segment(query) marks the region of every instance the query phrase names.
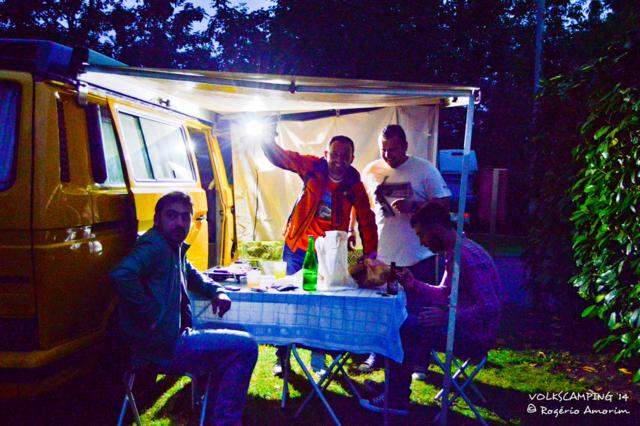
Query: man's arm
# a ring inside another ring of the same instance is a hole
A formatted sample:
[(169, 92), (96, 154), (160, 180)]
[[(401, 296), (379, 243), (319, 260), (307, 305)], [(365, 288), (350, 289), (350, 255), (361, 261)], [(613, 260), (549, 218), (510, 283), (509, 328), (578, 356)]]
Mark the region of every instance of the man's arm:
[(412, 299), (422, 301), (427, 305), (446, 306), (449, 302), (450, 289), (446, 282), (446, 276), (443, 280), (440, 285), (433, 285), (417, 280), (409, 270), (404, 268), (398, 272), (398, 279)]
[(275, 139), (263, 141), (261, 145), (263, 151), (268, 160), (274, 165), (280, 168), (291, 171), (302, 176), (306, 175), (312, 168), (313, 162), (319, 158), (312, 156), (302, 155), (294, 151), (285, 150), (276, 143)]
[(121, 261), (110, 273), (110, 279), (116, 290), (120, 298), (120, 302), (141, 324), (145, 324), (147, 328), (151, 328), (160, 314), (160, 306), (148, 291), (143, 283), (144, 278), (150, 275), (156, 269), (156, 260), (160, 258), (158, 252), (153, 245), (149, 244), (140, 245), (136, 244), (132, 252)]
[(223, 287), (204, 275), (194, 268), (188, 260), (186, 260), (185, 264), (187, 284), (189, 290), (209, 298), (215, 297), (216, 293), (224, 292)]
[(436, 203), (444, 207), (448, 210), (450, 209), (450, 197), (446, 196), (447, 197), (435, 198), (430, 198), (423, 202), (414, 201), (409, 199), (400, 199), (396, 200), (392, 203), (392, 207), (399, 211), (401, 213), (409, 214), (418, 211), (420, 208), (428, 203)]
[(461, 322), (469, 324), (470, 322), (487, 321), (500, 314), (502, 308), (502, 304), (499, 293), (500, 285), (500, 278), (492, 262), (483, 262), (476, 264), (472, 264), (464, 256), (461, 260), (460, 282), (459, 287), (463, 286), (470, 296), (467, 300), (470, 300), (469, 304), (459, 303), (458, 306), (457, 316)]
[(202, 274), (194, 268), (188, 260), (185, 261), (186, 267), (187, 285), (190, 291), (194, 291), (210, 298), (211, 302), (212, 310), (214, 314), (218, 313), (221, 318), (231, 307), (231, 301), (224, 290), (222, 286), (221, 286)]
[(355, 233), (356, 217), (356, 213), (353, 207), (350, 212), (350, 218), (348, 232), (348, 240), (347, 238), (348, 246), (348, 250), (351, 251), (355, 250), (357, 243)]
[(273, 164), (278, 167), (284, 168), (283, 159), (286, 155), (285, 150), (276, 144), (275, 138), (270, 140), (264, 140), (261, 144), (262, 149), (265, 155), (269, 161)]
[(375, 222), (375, 215), (371, 209), (368, 195), (365, 190), (363, 183), (360, 181), (354, 186), (354, 207), (356, 214), (356, 218), (358, 223), (358, 227), (363, 246), (363, 251), (365, 255), (371, 255), (377, 252), (378, 241), (377, 226)]

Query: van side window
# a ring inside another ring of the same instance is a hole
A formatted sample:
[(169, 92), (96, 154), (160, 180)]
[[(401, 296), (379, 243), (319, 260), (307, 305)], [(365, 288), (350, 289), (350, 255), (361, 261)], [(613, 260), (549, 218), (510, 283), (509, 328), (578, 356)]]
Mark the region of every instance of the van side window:
[(196, 181), (191, 163), (185, 135), (180, 126), (157, 121), (120, 112), (119, 116), (121, 121), (124, 139), (132, 161), (135, 180), (184, 181)]
[(106, 165), (107, 177), (104, 183), (105, 186), (125, 186), (124, 176), (120, 156), (118, 149), (113, 121), (108, 107), (99, 106), (99, 115), (100, 127), (104, 152), (104, 157)]
[(19, 112), (20, 88), (18, 84), (7, 82), (0, 82), (0, 190), (5, 190), (11, 186), (15, 177), (15, 160), (17, 148), (18, 120)]

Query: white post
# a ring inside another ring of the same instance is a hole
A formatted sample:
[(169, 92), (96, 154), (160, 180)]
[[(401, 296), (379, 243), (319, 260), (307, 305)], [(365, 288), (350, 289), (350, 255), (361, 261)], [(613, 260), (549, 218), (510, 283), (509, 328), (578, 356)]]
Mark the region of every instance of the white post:
[(440, 421), (440, 426), (447, 426), (448, 418), (449, 393), (451, 385), (451, 369), (455, 336), (455, 332), (456, 314), (460, 273), (460, 265), (465, 206), (468, 181), (469, 158), (472, 136), (474, 105), (474, 91), (470, 92), (467, 108), (462, 165), (462, 174), (460, 187), (459, 200), (457, 219), (457, 236), (455, 245), (453, 275), (452, 277), (450, 299), (447, 335), (445, 369), (443, 383), (443, 392)]

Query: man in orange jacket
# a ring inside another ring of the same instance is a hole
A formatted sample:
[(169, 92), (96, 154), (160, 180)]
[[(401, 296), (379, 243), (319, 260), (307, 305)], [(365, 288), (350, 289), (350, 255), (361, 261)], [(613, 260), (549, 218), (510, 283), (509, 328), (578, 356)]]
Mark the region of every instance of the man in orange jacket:
[[(372, 259), (376, 256), (378, 237), (374, 214), (371, 208), (369, 198), (357, 170), (350, 165), (354, 159), (354, 142), (346, 136), (333, 136), (329, 142), (323, 157), (303, 155), (293, 151), (284, 150), (273, 141), (263, 143), (262, 148), (266, 156), (275, 166), (297, 173), (303, 181), (304, 187), (296, 202), (290, 215), (284, 232), (285, 240), (283, 259), (287, 264), (287, 274), (291, 275), (300, 270), (306, 253), (309, 234), (315, 237), (324, 236), (327, 230), (348, 231), (350, 243), (354, 240), (353, 229), (349, 229), (351, 209), (354, 208), (365, 255)], [(318, 373), (324, 364), (324, 357), (313, 356), (312, 367)], [(279, 375), (282, 371), (282, 360), (283, 352), (278, 350), (279, 361), (274, 368), (274, 374)]]
[(284, 232), (285, 242), (283, 260), (287, 262), (287, 273), (292, 274), (300, 270), (306, 253), (309, 234), (315, 237), (324, 236), (326, 231), (339, 230), (353, 232), (349, 227), (351, 209), (354, 208), (365, 255), (375, 257), (378, 240), (375, 217), (359, 173), (351, 164), (354, 159), (354, 142), (346, 136), (333, 136), (329, 142), (323, 158), (285, 150), (273, 142), (262, 144), (264, 153), (271, 162), (278, 167), (297, 173), (304, 182), (304, 187), (296, 202), (290, 215)]

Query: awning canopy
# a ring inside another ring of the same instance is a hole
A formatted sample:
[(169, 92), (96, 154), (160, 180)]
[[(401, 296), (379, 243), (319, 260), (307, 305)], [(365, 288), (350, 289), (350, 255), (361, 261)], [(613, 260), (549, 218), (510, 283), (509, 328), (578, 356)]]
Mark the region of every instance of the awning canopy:
[(465, 86), (390, 82), (380, 81), (232, 73), (194, 70), (181, 70), (104, 66), (90, 65), (80, 79), (93, 85), (134, 96), (155, 103), (168, 101), (179, 110), (185, 108), (195, 115), (209, 119), (211, 114), (228, 114), (252, 112), (265, 113), (284, 113), (396, 106), (440, 104), (446, 106), (460, 106), (467, 105), (469, 97), (478, 92), (478, 88)]

